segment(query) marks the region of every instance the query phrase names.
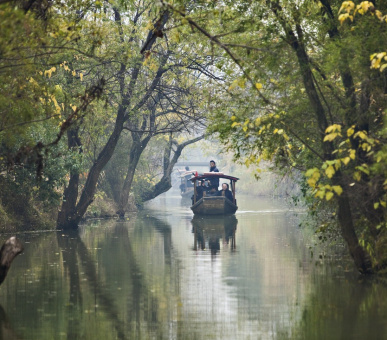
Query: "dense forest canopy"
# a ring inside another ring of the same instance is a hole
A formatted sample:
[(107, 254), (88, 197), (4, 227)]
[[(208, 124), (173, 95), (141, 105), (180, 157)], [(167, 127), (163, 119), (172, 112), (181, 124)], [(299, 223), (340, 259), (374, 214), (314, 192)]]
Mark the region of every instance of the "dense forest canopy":
[[(32, 223), (40, 205), (42, 210), (59, 209), (57, 224), (59, 228), (76, 228), (98, 193), (113, 200), (120, 217), (126, 214), (130, 193), (135, 192), (138, 203), (153, 198), (171, 187), (171, 172), (184, 147), (203, 138), (204, 131), (220, 139), (226, 150), (233, 152), (236, 160), (248, 166), (257, 167), (261, 161), (270, 162), (274, 171), (284, 173), (301, 172), (300, 186), (311, 211), (329, 213), (317, 231), (326, 234), (340, 232), (359, 271), (363, 273), (382, 271), (386, 265), (386, 165), (387, 159), (385, 123), (387, 84), (387, 46), (387, 4), (383, 1), (289, 0), (235, 1), (87, 1), (17, 1), (0, 1), (0, 121), (1, 213), (6, 224), (14, 210), (33, 217), (23, 223)], [(19, 205), (20, 197), (31, 204)]]

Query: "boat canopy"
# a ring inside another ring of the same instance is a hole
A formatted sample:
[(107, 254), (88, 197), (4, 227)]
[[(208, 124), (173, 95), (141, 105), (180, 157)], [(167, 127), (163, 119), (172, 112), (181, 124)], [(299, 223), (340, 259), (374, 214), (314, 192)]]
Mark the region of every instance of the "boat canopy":
[(197, 171), (195, 170), (190, 170), (188, 171), (184, 170), (184, 171), (179, 173), (179, 177), (181, 177), (182, 178), (191, 175), (189, 176), (194, 176)]
[(194, 182), (198, 180), (206, 179), (215, 177), (228, 179), (235, 182), (240, 179), (238, 178), (227, 175), (221, 172), (206, 172), (201, 175), (193, 177), (190, 180)]

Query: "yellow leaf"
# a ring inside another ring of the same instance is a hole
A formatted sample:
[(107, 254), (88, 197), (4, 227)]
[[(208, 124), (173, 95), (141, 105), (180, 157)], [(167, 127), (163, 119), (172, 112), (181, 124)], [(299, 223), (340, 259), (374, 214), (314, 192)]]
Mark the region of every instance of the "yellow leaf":
[(255, 87), (259, 90), (261, 90), (263, 86), (262, 85), (261, 83), (255, 83)]
[(343, 190), (341, 187), (342, 186), (332, 186), (332, 188), (336, 193), (336, 194), (340, 196), (342, 194)]
[(323, 199), (325, 195), (325, 191), (324, 190), (320, 190), (316, 192), (315, 197), (319, 197), (319, 198)]
[(339, 170), (341, 166), (341, 162), (339, 159), (335, 161), (334, 166), (335, 164), (335, 169), (338, 170)]
[(355, 8), (355, 3), (354, 5), (353, 1), (345, 1), (341, 4), (343, 5), (340, 7), (339, 13), (344, 10), (349, 13), (349, 12)]
[(358, 131), (354, 136), (354, 138), (358, 137), (363, 140), (366, 139), (367, 139), (367, 134), (363, 131)]
[(337, 131), (341, 132), (341, 125), (337, 124), (333, 124), (326, 128), (325, 133), (328, 133)]
[(340, 14), (338, 18), (340, 22), (340, 24), (343, 24), (344, 21), (350, 17), (348, 13), (343, 13), (345, 14)]
[(375, 202), (374, 205), (374, 209), (376, 210), (379, 206), (379, 202)]
[(311, 168), (313, 169), (308, 169), (305, 174), (306, 177), (309, 177), (313, 175), (317, 172), (317, 173), (320, 171), (316, 168)]
[(326, 141), (332, 141), (339, 135), (341, 134), (335, 133), (330, 133), (330, 134), (325, 136), (323, 141), (325, 142)]
[(236, 126), (241, 124), (237, 122), (233, 122), (231, 125), (231, 129), (232, 128)]
[(71, 105), (72, 110), (75, 112), (77, 108), (74, 104), (72, 107)]
[(236, 116), (234, 114), (232, 117), (231, 115), (231, 120), (234, 121), (236, 120)]
[(356, 181), (360, 181), (361, 179), (361, 175), (360, 171), (356, 171), (355, 173), (354, 171), (353, 177)]
[(346, 166), (350, 161), (350, 157), (346, 157), (342, 159), (342, 161)]
[(278, 131), (278, 130), (277, 127), (273, 132), (275, 135)]
[(325, 171), (326, 174), (328, 178), (332, 178), (335, 173), (335, 171), (334, 167), (330, 165), (330, 167), (329, 165)]
[(82, 82), (83, 80), (83, 73), (79, 73), (80, 79)]
[(316, 184), (316, 180), (314, 178), (310, 178), (307, 180), (307, 184), (308, 183), (310, 187), (314, 188)]
[(355, 160), (356, 154), (356, 150), (352, 149), (351, 148), (349, 157), (353, 160)]
[(354, 131), (354, 126), (353, 126), (347, 130), (347, 136), (349, 137), (353, 135)]
[(325, 197), (328, 202), (334, 195), (332, 192), (327, 192)]
[(387, 205), (386, 202), (381, 200), (380, 203), (385, 209)]

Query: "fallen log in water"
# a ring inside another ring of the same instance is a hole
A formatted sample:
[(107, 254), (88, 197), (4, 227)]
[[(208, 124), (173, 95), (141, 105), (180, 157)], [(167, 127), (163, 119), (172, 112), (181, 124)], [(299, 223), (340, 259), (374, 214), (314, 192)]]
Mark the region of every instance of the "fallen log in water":
[(24, 249), (22, 243), (17, 239), (13, 236), (6, 241), (1, 248), (0, 253), (0, 284), (2, 284), (7, 275), (7, 274), (12, 262), (16, 256), (20, 254)]

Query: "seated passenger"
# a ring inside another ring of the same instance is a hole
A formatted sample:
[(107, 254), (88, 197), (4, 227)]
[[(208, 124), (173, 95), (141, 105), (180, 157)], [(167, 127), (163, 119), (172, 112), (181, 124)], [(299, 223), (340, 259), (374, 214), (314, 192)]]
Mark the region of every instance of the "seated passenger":
[(212, 186), (208, 193), (209, 196), (219, 196), (220, 194), (220, 193), (217, 189), (217, 188), (213, 186), (213, 188)]
[(203, 192), (206, 191), (206, 187), (204, 181), (198, 181), (198, 186), (196, 188), (197, 195), (196, 199), (198, 200), (202, 198), (203, 196)]
[(222, 185), (222, 189), (221, 193), (223, 197), (223, 193), (224, 191), (224, 196), (231, 201), (233, 201), (233, 195), (231, 191), (229, 189), (229, 185), (227, 183), (223, 183)]

